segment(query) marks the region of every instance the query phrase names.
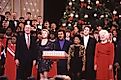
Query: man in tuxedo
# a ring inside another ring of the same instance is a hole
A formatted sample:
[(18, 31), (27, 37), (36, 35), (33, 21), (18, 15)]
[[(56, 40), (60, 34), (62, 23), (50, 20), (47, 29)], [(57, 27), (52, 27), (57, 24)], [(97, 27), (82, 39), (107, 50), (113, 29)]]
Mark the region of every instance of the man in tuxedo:
[[(6, 41), (6, 40), (4, 36), (5, 34), (5, 30), (2, 28), (0, 28), (0, 76), (3, 76), (4, 74), (4, 70), (5, 58), (5, 51), (6, 43), (5, 45)], [(0, 79), (1, 80), (1, 77)]]
[(37, 19), (37, 23), (36, 21), (37, 27), (37, 31), (42, 29), (43, 25), (43, 20), (42, 16), (38, 16)]
[(9, 27), (11, 27), (12, 31), (15, 32), (19, 24), (19, 20), (17, 20), (17, 13), (15, 12), (13, 13), (12, 14), (12, 18), (9, 22)]
[(12, 19), (14, 20), (18, 20), (17, 17), (17, 12), (13, 12), (12, 15)]
[(24, 31), (26, 32), (22, 35), (17, 37), (16, 49), (15, 54), (15, 60), (17, 67), (17, 75), (16, 79), (19, 80), (27, 80), (27, 78), (31, 76), (32, 70), (32, 66), (34, 66), (36, 62), (37, 56), (37, 48), (34, 37), (33, 38), (30, 34), (31, 26), (29, 25), (25, 25)]
[(25, 21), (24, 17), (20, 17), (19, 19), (19, 23), (22, 23), (20, 22), (24, 23)]
[(5, 20), (9, 20), (7, 21), (11, 20), (11, 13), (8, 11), (6, 11), (5, 14)]
[(27, 12), (25, 18), (25, 25), (32, 25), (31, 14), (31, 12)]
[(116, 64), (114, 64), (117, 69), (117, 77), (116, 75), (117, 80), (121, 80), (121, 75), (120, 77), (121, 73), (121, 38), (117, 43), (115, 56), (114, 61), (115, 59), (114, 63)]
[(84, 74), (85, 72), (84, 78), (87, 80), (95, 80), (95, 76), (94, 67), (94, 56), (95, 52), (96, 40), (93, 38), (89, 36), (89, 35), (91, 28), (89, 25), (87, 25), (85, 26), (83, 31), (84, 35), (81, 39), (82, 44), (85, 46), (86, 52), (86, 66), (85, 70)]
[[(66, 40), (65, 41), (65, 37), (66, 35), (64, 30), (60, 30), (56, 33), (58, 34), (58, 38), (54, 43), (54, 49), (57, 51), (65, 51), (67, 54), (70, 46), (70, 42)], [(63, 75), (67, 75), (67, 60), (66, 59), (62, 59), (58, 61), (57, 66), (57, 73)]]
[(13, 30), (11, 31), (15, 32), (18, 26), (19, 22), (18, 20), (10, 20), (9, 23), (9, 27)]

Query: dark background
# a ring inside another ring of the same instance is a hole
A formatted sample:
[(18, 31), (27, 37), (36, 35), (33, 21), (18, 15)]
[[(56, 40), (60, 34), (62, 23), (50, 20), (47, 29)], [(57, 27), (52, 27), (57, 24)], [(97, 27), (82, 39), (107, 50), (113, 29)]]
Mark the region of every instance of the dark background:
[[(62, 19), (63, 13), (65, 10), (66, 5), (68, 0), (44, 0), (44, 21), (47, 20), (50, 22), (54, 22), (58, 24), (60, 19), (61, 17)], [(115, 9), (116, 10), (120, 13), (118, 14), (121, 14), (121, 6), (120, 2), (121, 0), (101, 0), (101, 3), (104, 3), (106, 7), (112, 11)], [(90, 0), (94, 3), (95, 3), (96, 0)]]
[(60, 18), (63, 16), (63, 12), (65, 11), (66, 3), (67, 5), (67, 0), (44, 0), (44, 21), (47, 20), (52, 23), (52, 22), (59, 23)]

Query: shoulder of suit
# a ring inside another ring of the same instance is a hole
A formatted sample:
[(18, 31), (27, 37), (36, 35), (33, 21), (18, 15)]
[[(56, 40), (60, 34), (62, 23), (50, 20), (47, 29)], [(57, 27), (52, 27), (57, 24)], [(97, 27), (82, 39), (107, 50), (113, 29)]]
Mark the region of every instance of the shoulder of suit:
[(93, 37), (90, 37), (88, 38), (94, 41), (95, 41), (97, 40)]
[(70, 41), (66, 40), (64, 41), (68, 42)]
[(90, 39), (96, 39), (93, 37), (89, 36)]
[(70, 45), (71, 43), (71, 41), (65, 40), (65, 42), (69, 43)]
[(22, 34), (17, 36), (19, 39), (19, 37), (23, 37), (25, 34), (23, 32)]
[(0, 15), (0, 16), (5, 17), (4, 15)]
[(69, 46), (72, 47), (70, 48), (74, 47), (74, 44), (73, 44)]

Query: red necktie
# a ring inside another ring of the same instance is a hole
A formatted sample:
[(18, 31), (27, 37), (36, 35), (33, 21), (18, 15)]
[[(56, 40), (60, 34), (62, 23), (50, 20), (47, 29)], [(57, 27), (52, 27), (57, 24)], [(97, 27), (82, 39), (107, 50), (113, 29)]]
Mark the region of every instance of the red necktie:
[(30, 37), (31, 36), (27, 35), (27, 46), (28, 50), (30, 46)]

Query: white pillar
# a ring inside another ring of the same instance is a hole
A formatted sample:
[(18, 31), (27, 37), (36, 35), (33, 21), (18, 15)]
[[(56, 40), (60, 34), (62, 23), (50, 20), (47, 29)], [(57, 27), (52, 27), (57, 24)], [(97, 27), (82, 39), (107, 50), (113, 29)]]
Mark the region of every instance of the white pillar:
[(39, 11), (40, 11), (39, 15), (43, 17), (44, 15), (44, 0), (38, 0), (40, 4), (38, 4)]
[[(27, 11), (24, 11), (25, 4), (24, 6), (25, 3), (23, 3), (27, 1), (25, 0), (11, 0), (12, 13), (13, 12), (17, 12), (18, 18), (22, 16), (25, 16), (25, 12)], [(40, 9), (39, 10), (38, 14), (37, 12), (36, 15), (41, 16), (43, 17), (44, 15), (44, 0), (33, 0), (34, 3), (34, 1), (38, 3), (37, 4), (36, 9)]]
[(14, 0), (11, 0), (11, 9), (12, 9), (11, 11), (13, 14), (14, 10)]
[(13, 5), (12, 9), (13, 8), (12, 12), (16, 12), (19, 19), (20, 16), (22, 16), (22, 12), (21, 3), (22, 0), (12, 0), (13, 4), (12, 7)]

